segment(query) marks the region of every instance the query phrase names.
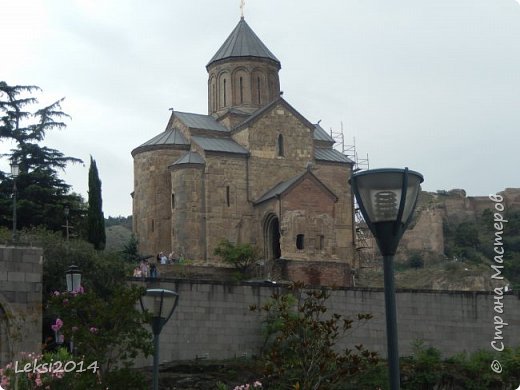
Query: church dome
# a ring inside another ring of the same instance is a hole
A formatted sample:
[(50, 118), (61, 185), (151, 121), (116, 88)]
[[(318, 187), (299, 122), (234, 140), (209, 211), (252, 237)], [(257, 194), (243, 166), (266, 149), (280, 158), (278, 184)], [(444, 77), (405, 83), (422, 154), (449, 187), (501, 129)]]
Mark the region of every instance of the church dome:
[(261, 58), (270, 60), (278, 64), (280, 68), (280, 62), (276, 57), (265, 45), (249, 26), (243, 17), (219, 49), (208, 63), (207, 68), (208, 68), (215, 62), (232, 58), (251, 57)]
[(282, 64), (260, 39), (242, 17), (237, 25), (206, 66), (209, 75), (208, 82), (208, 113), (220, 118), (227, 114), (233, 115), (237, 112), (242, 113), (237, 117), (248, 115), (265, 106), (279, 97), (280, 93), (279, 77), (278, 73)]

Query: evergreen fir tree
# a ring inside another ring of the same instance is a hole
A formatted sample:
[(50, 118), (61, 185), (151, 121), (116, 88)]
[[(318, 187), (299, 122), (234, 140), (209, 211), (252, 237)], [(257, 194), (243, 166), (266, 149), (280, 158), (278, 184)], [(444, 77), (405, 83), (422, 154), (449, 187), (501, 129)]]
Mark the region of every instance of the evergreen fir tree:
[[(68, 207), (76, 220), (72, 221), (75, 225), (81, 217), (83, 200), (79, 195), (70, 192), (71, 186), (58, 177), (58, 170), (64, 170), (68, 163), (82, 163), (82, 160), (73, 157), (65, 156), (61, 151), (41, 145), (47, 131), (67, 128), (63, 120), (70, 116), (61, 111), (62, 99), (40, 109), (37, 98), (32, 95), (41, 90), (38, 86), (9, 86), (5, 81), (0, 81), (0, 141), (7, 141), (15, 144), (11, 152), (1, 156), (18, 161), (20, 172), (16, 180), (17, 190), (17, 224), (19, 228), (34, 226), (43, 226), (54, 231), (61, 230), (64, 222), (64, 207)], [(12, 178), (4, 172), (0, 172), (0, 225), (10, 227), (12, 211), (11, 190), (13, 186)]]
[(97, 166), (95, 160), (90, 156), (89, 180), (88, 201), (88, 219), (87, 223), (88, 237), (88, 241), (93, 244), (95, 249), (100, 250), (104, 250), (106, 241), (105, 224), (102, 208), (101, 181), (99, 179)]

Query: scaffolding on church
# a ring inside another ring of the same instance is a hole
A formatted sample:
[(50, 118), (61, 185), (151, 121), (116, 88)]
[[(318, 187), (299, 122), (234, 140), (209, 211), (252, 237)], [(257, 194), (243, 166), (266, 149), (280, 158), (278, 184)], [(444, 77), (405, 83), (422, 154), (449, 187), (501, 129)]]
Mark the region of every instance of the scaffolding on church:
[[(355, 233), (354, 237), (355, 241), (355, 268), (373, 268), (375, 265), (374, 239), (368, 230), (368, 227), (364, 219), (354, 196), (352, 194), (354, 201), (354, 219)], [(330, 127), (330, 136), (335, 140), (335, 148), (354, 162), (353, 168), (353, 172), (363, 171), (369, 169), (369, 163), (368, 152), (365, 157), (360, 157), (356, 148), (356, 141), (354, 136), (352, 145), (346, 145), (342, 121), (340, 131), (335, 131)]]

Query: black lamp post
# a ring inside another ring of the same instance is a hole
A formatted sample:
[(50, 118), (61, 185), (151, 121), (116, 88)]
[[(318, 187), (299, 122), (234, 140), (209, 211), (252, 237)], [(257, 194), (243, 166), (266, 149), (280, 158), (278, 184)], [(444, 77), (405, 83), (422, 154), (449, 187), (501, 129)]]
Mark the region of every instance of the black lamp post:
[(81, 287), (81, 283), (82, 273), (78, 266), (74, 265), (70, 265), (66, 272), (66, 277), (67, 291), (70, 292), (77, 292), (79, 291)]
[(13, 178), (13, 224), (12, 239), (13, 243), (16, 242), (17, 220), (16, 205), (17, 199), (17, 195), (16, 178), (18, 177), (19, 173), (19, 166), (16, 160), (12, 160), (10, 165), (11, 169), (11, 175)]
[(153, 390), (158, 390), (158, 382), (159, 350), (159, 336), (163, 327), (171, 317), (177, 305), (179, 296), (176, 292), (164, 289), (147, 289), (145, 295), (140, 298), (141, 309), (144, 313), (147, 309), (151, 314), (151, 325), (154, 338), (153, 378)]
[(423, 176), (419, 173), (406, 169), (377, 169), (360, 172), (352, 175), (350, 182), (359, 206), (366, 223), (373, 234), (383, 257), (384, 268), (385, 308), (386, 316), (387, 342), (390, 384), (390, 390), (398, 390), (400, 386), (400, 378), (398, 344), (393, 266), (393, 258), (395, 254), (400, 240), (411, 220), (417, 201), (420, 190), (420, 185), (423, 181)]

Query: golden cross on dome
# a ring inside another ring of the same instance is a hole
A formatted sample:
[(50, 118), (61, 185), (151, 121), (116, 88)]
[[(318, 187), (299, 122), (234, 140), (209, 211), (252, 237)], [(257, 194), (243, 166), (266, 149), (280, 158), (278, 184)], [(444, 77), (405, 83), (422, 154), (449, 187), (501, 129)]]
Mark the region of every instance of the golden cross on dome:
[(240, 0), (240, 6), (241, 14), (241, 18), (244, 18), (244, 12), (245, 0)]

